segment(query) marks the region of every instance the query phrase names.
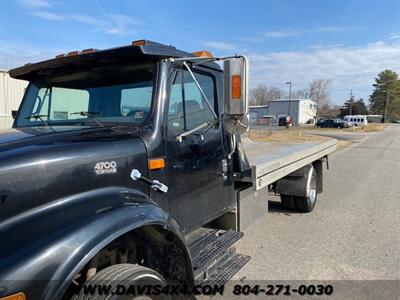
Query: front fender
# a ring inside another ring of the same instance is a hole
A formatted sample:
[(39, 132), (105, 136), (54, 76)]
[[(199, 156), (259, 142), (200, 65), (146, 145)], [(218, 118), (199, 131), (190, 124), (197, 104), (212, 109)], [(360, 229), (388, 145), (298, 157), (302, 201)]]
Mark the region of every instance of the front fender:
[[(140, 192), (119, 187), (113, 187), (85, 193), (57, 201), (50, 206), (38, 208), (17, 219), (10, 220), (0, 226), (0, 241), (9, 241), (6, 247), (1, 247), (0, 272), (0, 297), (22, 291), (26, 294), (28, 299), (53, 299), (61, 297), (62, 292), (72, 280), (74, 275), (93, 258), (95, 254), (112, 241), (127, 232), (145, 225), (161, 225), (167, 230), (172, 231), (184, 243), (180, 229), (176, 222), (164, 211)], [(11, 239), (22, 245), (17, 251), (9, 252), (13, 247), (9, 244)], [(89, 203), (95, 201), (96, 205)]]

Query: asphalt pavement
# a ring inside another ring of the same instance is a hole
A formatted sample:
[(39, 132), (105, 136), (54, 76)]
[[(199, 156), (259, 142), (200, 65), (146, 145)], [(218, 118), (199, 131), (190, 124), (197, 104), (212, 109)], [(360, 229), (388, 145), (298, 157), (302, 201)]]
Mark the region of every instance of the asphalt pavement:
[(269, 196), (269, 212), (245, 231), (245, 235), (237, 245), (238, 252), (250, 255), (252, 260), (233, 278), (237, 280), (398, 280), (400, 276), (400, 125), (390, 125), (385, 131), (371, 135), (347, 149), (336, 152), (330, 157), (330, 170), (324, 172), (324, 192), (319, 195), (315, 210), (310, 213), (298, 213), (281, 208), (278, 197)]
[(379, 132), (351, 132), (338, 129), (336, 130), (325, 130), (321, 129), (323, 130), (313, 130), (306, 133), (307, 134), (322, 136), (334, 138), (338, 140), (344, 141), (355, 142), (355, 143), (360, 142), (366, 139), (370, 136), (372, 135), (379, 134)]

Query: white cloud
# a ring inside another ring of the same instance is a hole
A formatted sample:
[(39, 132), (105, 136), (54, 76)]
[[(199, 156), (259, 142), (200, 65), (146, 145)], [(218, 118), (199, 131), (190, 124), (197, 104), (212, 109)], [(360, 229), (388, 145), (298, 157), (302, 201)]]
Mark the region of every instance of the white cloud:
[(289, 37), (300, 36), (305, 34), (318, 33), (332, 33), (341, 32), (346, 30), (347, 29), (342, 27), (336, 26), (317, 26), (312, 28), (301, 30), (290, 28), (286, 29), (282, 29), (274, 31), (268, 31), (263, 33), (264, 36), (268, 38), (285, 38)]
[(124, 36), (133, 34), (135, 29), (140, 25), (140, 23), (137, 19), (130, 16), (128, 16), (120, 14), (111, 14), (107, 15), (108, 19), (108, 23), (104, 31), (106, 33), (115, 35)]
[(57, 54), (65, 52), (65, 51), (55, 49), (51, 49), (47, 47), (38, 47), (30, 43), (25, 41), (15, 40), (0, 40), (0, 69), (6, 69), (6, 70), (23, 65), (29, 63), (40, 61), (52, 58)]
[(343, 47), (343, 44), (314, 44), (316, 45), (311, 45), (310, 48), (313, 49), (327, 49)]
[(388, 38), (391, 40), (400, 40), (400, 32), (395, 32), (388, 34)]
[(128, 16), (117, 14), (112, 14), (108, 15), (104, 18), (97, 18), (86, 15), (78, 14), (74, 14), (76, 15), (71, 15), (67, 16), (67, 18), (74, 21), (79, 22), (93, 26), (97, 28), (103, 32), (114, 35), (123, 36), (130, 34), (132, 34), (133, 30), (141, 23), (134, 18)]
[(273, 31), (265, 32), (264, 35), (265, 37), (272, 38), (287, 38), (285, 37), (300, 35), (301, 33), (302, 32), (291, 30), (281, 30), (277, 31)]
[(263, 40), (263, 39), (259, 37), (241, 37), (237, 39), (245, 42), (252, 42), (256, 43), (264, 41)]
[(209, 41), (210, 42), (205, 42), (204, 45), (205, 46), (209, 48), (225, 51), (229, 51), (237, 49), (237, 45), (235, 44), (225, 42)]
[(349, 29), (347, 29), (342, 27), (336, 26), (315, 26), (317, 27), (307, 30), (306, 32), (312, 33), (313, 32), (342, 32)]
[[(375, 76), (381, 71), (385, 69), (391, 69), (397, 72), (400, 72), (400, 42), (387, 43), (383, 42), (375, 42), (362, 47), (339, 47), (315, 49), (309, 52), (300, 51), (296, 52), (254, 53), (248, 53), (250, 60), (250, 84), (254, 86), (261, 83), (276, 86), (283, 86), (285, 82), (289, 80), (293, 82), (293, 88), (299, 89), (307, 86), (310, 81), (321, 78), (326, 79), (332, 79), (333, 83), (332, 90), (341, 90), (360, 89), (360, 96), (368, 98), (369, 90), (373, 81)], [(332, 99), (334, 102), (339, 100)]]
[(33, 9), (47, 8), (52, 6), (52, 4), (50, 1), (44, 0), (21, 0), (20, 2), (22, 6), (26, 7), (27, 8), (35, 8)]
[(62, 14), (54, 11), (54, 7), (53, 3), (47, 0), (20, 0), (20, 4), (27, 10), (30, 15), (49, 21), (60, 21), (79, 22), (90, 26), (102, 32), (113, 35), (124, 36), (134, 33), (136, 28), (141, 24), (136, 18), (127, 15), (119, 14), (106, 14), (100, 5), (100, 8), (103, 13), (101, 17), (82, 14)]
[(77, 14), (67, 15), (63, 15), (45, 11), (34, 11), (29, 14), (50, 21), (69, 21), (78, 22), (89, 25), (97, 29), (102, 32), (113, 35), (122, 36), (126, 36), (131, 34), (135, 32), (135, 29), (141, 24), (138, 20), (129, 16), (122, 15), (118, 14), (112, 14), (108, 15), (104, 18), (97, 18), (87, 15)]
[(61, 21), (65, 19), (66, 18), (62, 15), (45, 11), (34, 11), (30, 13), (30, 14), (36, 17), (38, 17), (46, 20), (55, 21)]
[(71, 21), (78, 22), (93, 26), (102, 28), (106, 26), (107, 24), (107, 22), (99, 18), (92, 17), (87, 15), (77, 14), (72, 14), (74, 15), (69, 15), (68, 14), (67, 19)]

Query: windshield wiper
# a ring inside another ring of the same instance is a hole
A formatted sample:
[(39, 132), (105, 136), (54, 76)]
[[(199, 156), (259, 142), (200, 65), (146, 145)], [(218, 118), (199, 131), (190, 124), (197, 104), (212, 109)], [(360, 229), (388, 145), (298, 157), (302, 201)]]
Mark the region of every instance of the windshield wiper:
[(51, 127), (47, 122), (47, 121), (43, 119), (44, 117), (48, 118), (48, 115), (36, 114), (32, 114), (23, 118), (28, 120), (32, 119), (35, 119), (36, 122), (38, 119), (43, 122), (44, 126), (45, 124), (46, 126), (51, 128)]
[(32, 119), (38, 120), (39, 119), (44, 122), (45, 121), (41, 118), (46, 117), (48, 117), (48, 115), (34, 114), (32, 114), (23, 118), (28, 120)]
[(99, 115), (101, 114), (100, 112), (90, 111), (79, 111), (81, 112), (76, 112), (70, 113), (70, 115), (74, 115), (89, 116)]
[(81, 111), (79, 112), (74, 112), (69, 114), (72, 115), (77, 115), (86, 116), (93, 120), (93, 121), (101, 127), (105, 127), (101, 122), (94, 117), (94, 116), (102, 114), (100, 112), (90, 111)]

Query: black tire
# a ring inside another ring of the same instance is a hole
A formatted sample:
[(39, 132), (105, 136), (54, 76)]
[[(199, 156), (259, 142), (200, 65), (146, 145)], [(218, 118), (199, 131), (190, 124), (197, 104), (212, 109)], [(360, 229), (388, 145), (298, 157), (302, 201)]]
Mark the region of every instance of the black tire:
[(316, 182), (316, 173), (314, 169), (315, 168), (312, 168), (310, 182), (309, 180), (308, 192), (308, 196), (306, 197), (294, 197), (294, 200), (297, 210), (303, 212), (309, 212), (313, 211), (314, 208), (317, 200), (317, 194), (316, 189), (317, 191)]
[(136, 296), (132, 294), (127, 294), (123, 295), (120, 292), (124, 289), (120, 286), (126, 287), (125, 291), (126, 291), (136, 285), (144, 286), (147, 285), (154, 286), (159, 285), (163, 287), (167, 285), (165, 279), (157, 272), (151, 269), (142, 266), (131, 264), (118, 264), (106, 268), (98, 272), (84, 284), (86, 287), (101, 286), (107, 286), (111, 285), (112, 287), (110, 291), (107, 295), (102, 295), (99, 293), (95, 293), (91, 295), (84, 293), (84, 287), (77, 296), (72, 299), (77, 300), (90, 300), (94, 299), (98, 300), (143, 299), (169, 299), (169, 297), (162, 295)]
[(296, 210), (302, 212), (311, 212), (314, 208), (317, 200), (316, 183), (316, 171), (312, 167), (311, 176), (307, 189), (308, 189), (308, 196), (304, 197), (285, 195), (280, 194), (282, 206), (286, 208), (292, 210)]
[(280, 196), (282, 205), (284, 208), (292, 210), (296, 210), (296, 208), (294, 198), (293, 196), (286, 195), (282, 195), (282, 193)]

